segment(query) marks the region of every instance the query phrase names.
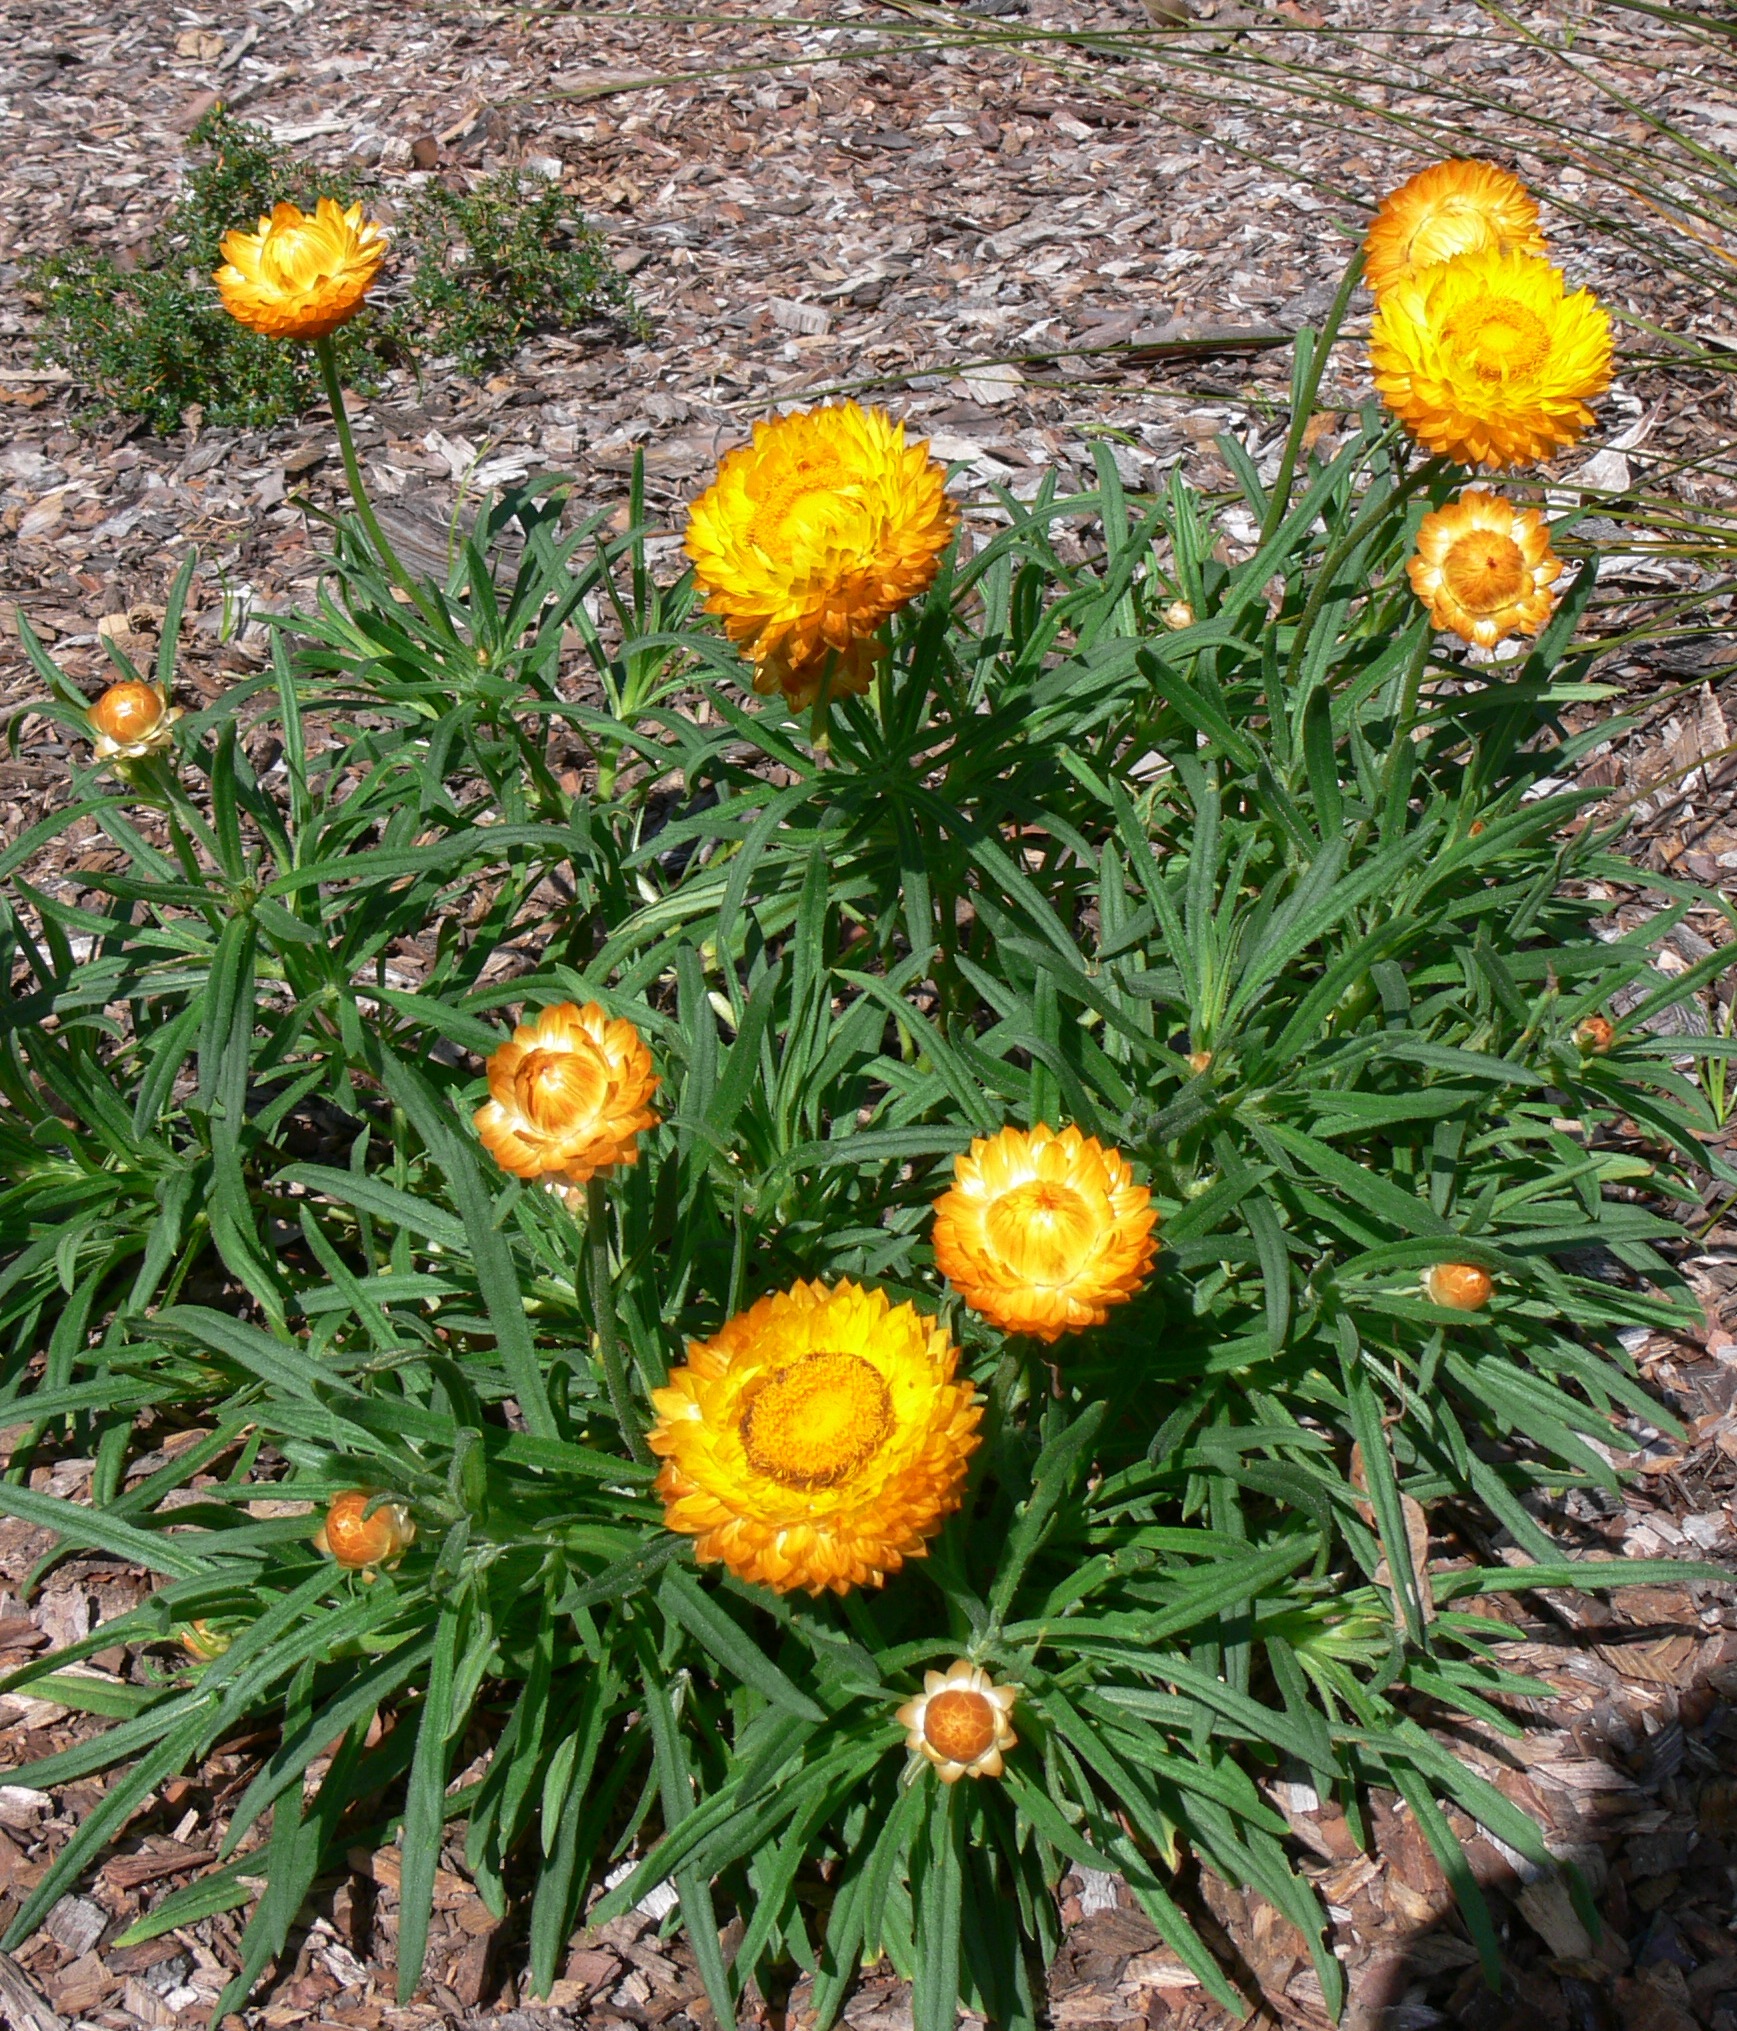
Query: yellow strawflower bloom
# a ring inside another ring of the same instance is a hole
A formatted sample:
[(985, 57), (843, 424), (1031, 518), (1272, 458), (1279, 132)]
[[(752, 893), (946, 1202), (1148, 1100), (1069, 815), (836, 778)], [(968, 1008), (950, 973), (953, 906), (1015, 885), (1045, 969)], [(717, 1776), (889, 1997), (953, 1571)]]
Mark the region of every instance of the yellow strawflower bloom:
[(1005, 1332), (1029, 1334), (1049, 1344), (1068, 1333), (1105, 1322), (1110, 1307), (1130, 1299), (1149, 1275), (1158, 1247), (1152, 1233), (1158, 1217), (1122, 1155), (1071, 1127), (1058, 1132), (1041, 1125), (1028, 1133), (1009, 1126), (990, 1138), (979, 1138), (955, 1163), (955, 1184), (937, 1201), (933, 1243), (936, 1265), (972, 1308)]
[(382, 226), (363, 217), (360, 202), (344, 211), (332, 198), (320, 198), (312, 216), (287, 201), (278, 203), (252, 234), (232, 229), (221, 242), (226, 264), (213, 274), (226, 308), (239, 322), (267, 336), (311, 340), (329, 335), (359, 311), (388, 251)]
[(1550, 589), (1564, 569), (1551, 547), (1549, 527), (1537, 509), (1518, 507), (1493, 492), (1473, 487), (1464, 491), (1456, 501), (1427, 515), (1419, 528), (1416, 551), (1407, 567), (1412, 586), (1436, 626), (1486, 649), (1515, 633), (1537, 635), (1553, 610), (1556, 598)]
[(935, 1764), (940, 1781), (950, 1785), (963, 1776), (1002, 1776), (1004, 1752), (1018, 1745), (1010, 1718), (1017, 1694), (1012, 1686), (997, 1686), (987, 1671), (959, 1658), (944, 1672), (926, 1671), (923, 1694), (897, 1708), (896, 1718), (907, 1730), (906, 1747)]
[(1370, 354), (1377, 390), (1411, 435), (1430, 451), (1469, 467), (1508, 469), (1538, 460), (1575, 441), (1593, 421), (1588, 401), (1608, 388), (1613, 365), (1609, 317), (1588, 290), (1567, 294), (1561, 272), (1537, 256), (1485, 251), (1454, 258), (1394, 284), (1379, 298), (1371, 330)]
[(576, 1187), (619, 1164), (637, 1161), (637, 1137), (660, 1119), (648, 1104), (660, 1083), (644, 1041), (631, 1021), (610, 1018), (599, 1005), (562, 1003), (540, 1010), (487, 1060), (490, 1099), (473, 1117), (483, 1143), (502, 1168), (524, 1179), (542, 1178), (562, 1189)]
[(953, 1380), (959, 1355), (944, 1329), (911, 1307), (846, 1281), (830, 1287), (814, 1281), (763, 1298), (706, 1342), (690, 1343), (687, 1364), (671, 1371), (668, 1386), (651, 1392), (658, 1419), (647, 1442), (665, 1463), (656, 1482), (670, 1530), (695, 1536), (697, 1556), (778, 1591), (844, 1592), (854, 1585), (878, 1585), (907, 1559), (926, 1555), (926, 1541), (958, 1505), (982, 1410), (971, 1384)]
[(1547, 244), (1538, 226), (1538, 206), (1517, 177), (1495, 165), (1478, 159), (1452, 159), (1420, 171), (1383, 199), (1365, 242), (1367, 282), (1378, 297), (1392, 285), (1458, 255), (1487, 250), (1543, 255)]
[(824, 682), (831, 697), (867, 691), (883, 649), (875, 637), (883, 622), (931, 583), (957, 520), (944, 490), (945, 471), (883, 411), (848, 402), (760, 423), (750, 444), (725, 455), (714, 483), (691, 507), (685, 545), (710, 611), (723, 617), (729, 638), (752, 660), (754, 689), (764, 695), (781, 690), (794, 708), (814, 703)]

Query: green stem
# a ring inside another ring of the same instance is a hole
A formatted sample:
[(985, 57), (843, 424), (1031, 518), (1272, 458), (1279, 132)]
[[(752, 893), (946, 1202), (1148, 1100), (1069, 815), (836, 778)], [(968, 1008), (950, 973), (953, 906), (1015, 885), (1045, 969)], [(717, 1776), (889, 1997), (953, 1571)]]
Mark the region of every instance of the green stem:
[(376, 554), (392, 579), (415, 604), (424, 617), (444, 635), (452, 632), (445, 614), (435, 605), (402, 564), (382, 530), (367, 495), (362, 478), (337, 367), (335, 349), (329, 334), (313, 341), (324, 386), (336, 428), (345, 473), (352, 500)]
[(1298, 626), (1284, 676), (1284, 688), (1288, 693), (1296, 680), (1316, 620), (1328, 598), (1331, 584), (1341, 564), (1364, 542), (1382, 518), (1404, 508), (1409, 498), (1448, 467), (1445, 459), (1430, 459), (1403, 477), (1389, 494), (1372, 503), (1365, 500), (1341, 540), (1326, 551)]
[(1434, 643), (1434, 630), (1426, 624), (1405, 673), (1383, 784), (1382, 823), (1384, 833), (1395, 822), (1394, 805), (1408, 792), (1414, 757), (1412, 738), (1422, 680), (1428, 666)]
[(838, 658), (836, 651), (828, 650), (819, 686), (811, 708), (810, 725), (811, 744), (816, 753), (819, 767), (827, 767), (832, 760), (830, 737), (830, 715), (832, 700), (832, 681)]
[(633, 1459), (642, 1466), (651, 1464), (629, 1388), (616, 1322), (609, 1258), (608, 1203), (603, 1180), (595, 1177), (587, 1182), (587, 1255), (589, 1291), (605, 1381), (614, 1414)]
[(1302, 444), (1331, 350), (1364, 267), (1364, 255), (1360, 248), (1351, 259), (1316, 342), (1293, 412), (1292, 421), (1281, 456), (1281, 462), (1270, 491), (1268, 508), (1256, 548), (1263, 547), (1272, 539), (1288, 511), (1291, 486)]

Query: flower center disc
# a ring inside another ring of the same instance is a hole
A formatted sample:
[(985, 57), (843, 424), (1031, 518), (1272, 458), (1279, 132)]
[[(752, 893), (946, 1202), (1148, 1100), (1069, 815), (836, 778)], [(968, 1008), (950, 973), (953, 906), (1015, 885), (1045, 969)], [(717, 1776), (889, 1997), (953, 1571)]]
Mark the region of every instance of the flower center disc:
[(756, 1472), (790, 1489), (811, 1490), (836, 1486), (865, 1465), (879, 1451), (893, 1428), (893, 1403), (880, 1372), (860, 1356), (842, 1351), (817, 1351), (774, 1372), (753, 1395), (741, 1416), (739, 1431), (748, 1463)]
[(936, 1752), (950, 1761), (969, 1764), (985, 1753), (995, 1741), (995, 1707), (981, 1692), (965, 1688), (951, 1688), (929, 1697), (924, 1710), (923, 1731), (925, 1739)]
[(1486, 381), (1505, 382), (1536, 370), (1549, 357), (1550, 335), (1546, 324), (1526, 305), (1509, 299), (1483, 298), (1451, 316), (1443, 328), (1449, 351), (1463, 359), (1473, 374)]
[(589, 1052), (532, 1048), (520, 1062), (514, 1074), (514, 1093), (521, 1115), (538, 1131), (549, 1135), (565, 1131), (600, 1109), (606, 1082), (602, 1069)]
[(996, 1198), (985, 1211), (985, 1228), (989, 1241), (1008, 1268), (1028, 1284), (1059, 1286), (1074, 1280), (1084, 1266), (1099, 1229), (1085, 1198), (1068, 1184), (1031, 1179)]
[(794, 556), (862, 546), (865, 539), (862, 505), (848, 488), (841, 488), (829, 460), (800, 460), (768, 480), (758, 500), (749, 533), (751, 542), (779, 562), (789, 562)]
[(1496, 532), (1480, 530), (1467, 534), (1454, 543), (1442, 565), (1443, 578), (1458, 604), (1473, 615), (1489, 614), (1502, 608), (1526, 591), (1529, 577), (1521, 549), (1511, 537)]
[(262, 279), (287, 292), (299, 292), (326, 278), (322, 256), (328, 252), (323, 235), (318, 235), (303, 225), (269, 229), (261, 246), (260, 267)]

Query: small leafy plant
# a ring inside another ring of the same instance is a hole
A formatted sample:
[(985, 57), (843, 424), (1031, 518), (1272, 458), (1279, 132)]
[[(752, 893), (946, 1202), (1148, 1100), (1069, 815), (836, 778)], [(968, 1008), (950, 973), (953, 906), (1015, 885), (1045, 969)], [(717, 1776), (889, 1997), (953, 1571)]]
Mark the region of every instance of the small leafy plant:
[(569, 327), (612, 315), (638, 337), (649, 336), (649, 325), (613, 264), (603, 237), (585, 223), (558, 186), (506, 168), (464, 192), (433, 181), (416, 193), (406, 212), (406, 230), (419, 252), (403, 324), (416, 332), (423, 351), (454, 356), (465, 370), (479, 374), (504, 363), (533, 332)]
[[(189, 136), (192, 164), (183, 187), (133, 267), (98, 246), (75, 246), (34, 262), (24, 286), (40, 306), (39, 357), (64, 368), (111, 413), (134, 417), (165, 436), (181, 428), (190, 408), (208, 425), (259, 428), (301, 413), (320, 391), (320, 375), (311, 354), (246, 328), (226, 314), (212, 285), (226, 231), (251, 224), (281, 199), (310, 210), (319, 195), (347, 204), (363, 194), (360, 184), (296, 161), (259, 129), (217, 107), (205, 115)], [(530, 333), (611, 315), (640, 332), (645, 322), (597, 236), (553, 188), (522, 181), (510, 170), (490, 178), (468, 195), (430, 184), (411, 204), (403, 240), (413, 253), (405, 314), (374, 307), (335, 334), (338, 368), (345, 386), (375, 388), (390, 364), (431, 352), (453, 352), (469, 372), (500, 365)]]

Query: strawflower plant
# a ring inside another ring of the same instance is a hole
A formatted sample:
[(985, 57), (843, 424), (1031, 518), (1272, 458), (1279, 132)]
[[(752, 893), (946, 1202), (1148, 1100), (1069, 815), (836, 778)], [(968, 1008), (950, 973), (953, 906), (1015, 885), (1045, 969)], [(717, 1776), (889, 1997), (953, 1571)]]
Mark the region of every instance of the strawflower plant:
[[(721, 498), (764, 496), (752, 604), (701, 613), (721, 577), (655, 582), (638, 485), (624, 534), (534, 486), (490, 504), (444, 582), (412, 581), (363, 520), (343, 526), (316, 609), (278, 625), (270, 670), (178, 722), (132, 777), (76, 766), (66, 801), (0, 858), (0, 934), (14, 1010), (0, 1036), (0, 1386), (21, 1447), (0, 1510), (155, 1575), (142, 1607), (2, 1682), (113, 1717), (114, 1728), (17, 1774), (44, 1787), (125, 1765), (15, 1913), (20, 1941), (173, 1776), (244, 1733), (255, 1761), (211, 1828), (217, 1861), (136, 1921), (133, 1941), (230, 1907), (248, 1912), (225, 2011), (282, 1961), (305, 1896), (356, 1847), (400, 1846), (399, 1984), (416, 1988), (449, 1827), (489, 1910), (521, 1923), (533, 1990), (550, 1987), (572, 1937), (668, 1883), (717, 2021), (732, 2022), (748, 1983), (801, 1978), (823, 2028), (878, 1958), (912, 1979), (918, 2031), (952, 2031), (958, 2006), (1035, 2031), (1067, 1867), (1111, 1869), (1209, 1993), (1239, 1999), (1187, 1914), (1198, 1870), (1250, 1887), (1303, 1932), (1331, 2007), (1344, 1983), (1269, 1786), (1304, 1775), (1364, 1838), (1369, 1787), (1397, 1791), (1440, 1860), (1492, 1981), (1498, 1938), (1461, 1843), (1478, 1824), (1547, 1870), (1539, 1829), (1428, 1726), (1456, 1710), (1519, 1732), (1479, 1594), (1638, 1582), (1698, 1568), (1576, 1557), (1563, 1498), (1613, 1481), (1623, 1420), (1665, 1422), (1622, 1349), (1623, 1329), (1698, 1320), (1666, 1249), (1716, 1152), (1697, 1065), (1730, 1047), (1657, 1029), (1724, 961), (1662, 975), (1655, 940), (1704, 896), (1629, 866), (1565, 780), (1606, 727), (1567, 735), (1561, 708), (1603, 695), (1575, 638), (1596, 574), (1584, 565), (1515, 661), (1473, 666), (1410, 581), (1422, 526), (1465, 481), (1371, 411), (1328, 462), (1303, 443), (1332, 329), (1300, 341), (1282, 487), (1242, 475), (1260, 544), (1226, 564), (1208, 505), (1183, 482), (1133, 502), (1106, 451), (1089, 492), (1002, 498), (988, 541), (956, 542), (919, 450), (886, 421), (849, 428), (892, 490), (756, 450)], [(74, 901), (29, 880), (33, 855), (84, 820), (114, 849)], [(1645, 880), (1662, 904), (1646, 930), (1601, 936), (1593, 885)], [(26, 1469), (62, 1447), (96, 1462), (88, 1503), (33, 1490)], [(84, 739), (88, 704), (20, 621), (54, 718)], [(1378, 314), (1439, 349), (1458, 327), (1402, 282)], [(570, 795), (548, 753), (554, 726), (590, 746), (595, 789)], [(65, 1668), (120, 1641), (148, 1653), (124, 1684)], [(168, 700), (186, 569), (151, 681)], [(877, 543), (905, 562), (864, 592)]]

